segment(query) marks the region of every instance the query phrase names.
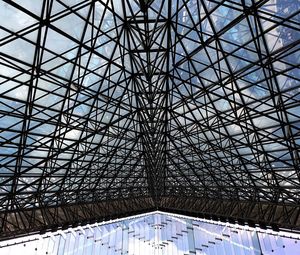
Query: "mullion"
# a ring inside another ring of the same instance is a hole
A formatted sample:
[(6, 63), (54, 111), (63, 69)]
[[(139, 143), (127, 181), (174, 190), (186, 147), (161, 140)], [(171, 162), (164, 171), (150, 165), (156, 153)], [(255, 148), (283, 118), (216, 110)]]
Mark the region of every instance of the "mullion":
[[(282, 109), (281, 113), (285, 120), (288, 122), (288, 117), (286, 111), (284, 104), (282, 102), (282, 98), (280, 94), (278, 94), (280, 104), (280, 108)], [(285, 131), (285, 127), (286, 126), (282, 125), (282, 129), (287, 141), (291, 140), (292, 144), (293, 142), (293, 147), (296, 148), (297, 146), (295, 140), (290, 138), (292, 137), (287, 137), (287, 135)], [(263, 34), (262, 38), (264, 46), (268, 56), (269, 56), (269, 53), (267, 45), (266, 39)], [(287, 143), (290, 152), (291, 158), (294, 159), (294, 151), (296, 152), (299, 159), (299, 155), (296, 150), (293, 150)], [(258, 16), (256, 17), (257, 21), (258, 27), (262, 34), (263, 30), (259, 17)], [(275, 75), (274, 78), (275, 86), (277, 91), (280, 91), (280, 89), (277, 78)], [(300, 172), (297, 164), (293, 159), (294, 164), (294, 168), (297, 170), (297, 174), (300, 181)], [(270, 62), (270, 68), (268, 68), (269, 73), (274, 73), (274, 68)], [(287, 128), (288, 128), (290, 133), (292, 132), (291, 127), (288, 123)], [(280, 112), (277, 112), (278, 119), (281, 120), (279, 113)], [(276, 104), (274, 97), (273, 98), (274, 107)], [(271, 78), (271, 83), (273, 79), (273, 78)], [(270, 86), (270, 91), (272, 91)], [(279, 185), (278, 183), (277, 181), (277, 185)], [(265, 76), (267, 76), (266, 73)]]
[[(33, 64), (32, 66), (30, 84), (27, 97), (27, 102), (25, 108), (23, 119), (24, 119), (23, 124), (20, 140), (18, 152), (18, 156), (16, 157), (16, 161), (15, 176), (13, 180), (12, 187), (12, 197), (16, 190), (18, 183), (18, 177), (21, 177), (21, 172), (20, 172), (24, 156), (25, 155), (24, 150), (28, 136), (28, 129), (30, 124), (30, 120), (32, 113), (33, 106), (33, 102), (37, 85), (37, 81), (34, 77), (34, 72), (39, 69), (39, 65), (41, 64), (41, 60), (43, 55), (43, 52), (40, 46), (45, 42), (45, 35), (43, 39), (41, 36), (42, 32), (42, 25), (41, 23), (38, 30), (38, 34), (37, 38)], [(44, 12), (47, 11), (46, 8), (47, 0), (45, 0), (43, 3), (41, 14), (44, 15)]]
[[(265, 156), (267, 160), (267, 162), (269, 165), (270, 167), (271, 165), (271, 164), (268, 158), (269, 155), (267, 153), (264, 149), (263, 145), (261, 144), (260, 146), (262, 150), (262, 151)], [(211, 25), (213, 31), (215, 32), (215, 30), (212, 22), (209, 16), (208, 19)], [(224, 58), (227, 65), (228, 70), (232, 71), (231, 70), (230, 66), (226, 58)], [(220, 43), (219, 44), (218, 40), (216, 40), (218, 43), (220, 48), (222, 49), (222, 47)], [(250, 118), (250, 122), (251, 121), (253, 127), (255, 127), (254, 124), (251, 120)], [(257, 130), (254, 132), (258, 135), (260, 134), (257, 131)], [(277, 185), (279, 185), (278, 183), (275, 178), (276, 183), (277, 182)], [(206, 12), (207, 14), (207, 11), (205, 7), (204, 7)], [(243, 97), (240, 98), (243, 99)]]

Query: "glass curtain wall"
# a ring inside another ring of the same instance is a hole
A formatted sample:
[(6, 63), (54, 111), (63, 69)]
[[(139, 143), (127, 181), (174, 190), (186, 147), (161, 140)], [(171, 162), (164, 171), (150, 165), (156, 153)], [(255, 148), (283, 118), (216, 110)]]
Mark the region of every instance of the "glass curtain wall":
[(0, 242), (0, 255), (13, 255), (17, 254), (36, 255), (46, 254), (53, 255), (83, 255), (87, 254), (116, 255), (126, 254), (131, 255), (184, 255), (188, 254), (207, 255), (272, 255), (295, 255), (299, 254), (300, 246), (300, 235), (282, 232), (277, 232), (244, 226), (223, 223), (171, 214), (165, 214), (160, 212), (156, 212), (135, 217), (90, 225), (84, 227), (72, 228), (55, 232), (21, 238), (4, 242)]

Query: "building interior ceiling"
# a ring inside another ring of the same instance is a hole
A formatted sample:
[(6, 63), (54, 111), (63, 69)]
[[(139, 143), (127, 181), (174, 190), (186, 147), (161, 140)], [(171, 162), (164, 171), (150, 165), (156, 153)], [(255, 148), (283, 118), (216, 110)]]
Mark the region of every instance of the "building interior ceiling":
[(41, 232), (155, 210), (181, 213), (201, 217), (278, 229), (300, 230), (300, 82), (300, 2), (296, 0), (79, 0), (45, 0), (41, 1), (21, 0), (0, 0), (0, 240), (31, 233)]

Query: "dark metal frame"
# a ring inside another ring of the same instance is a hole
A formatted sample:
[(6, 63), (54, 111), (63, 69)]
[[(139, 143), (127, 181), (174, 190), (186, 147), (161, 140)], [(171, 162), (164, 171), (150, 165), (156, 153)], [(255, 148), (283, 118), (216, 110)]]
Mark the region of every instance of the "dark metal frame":
[[(237, 1), (206, 0), (146, 1), (125, 0), (119, 1), (101, 0), (81, 1), (70, 7), (60, 0), (44, 0), (39, 14), (14, 1), (3, 0), (7, 7), (35, 21), (18, 31), (0, 25), (1, 32), (8, 34), (0, 38), (0, 88), (9, 87), (0, 91), (0, 238), (10, 238), (17, 235), (81, 223), (156, 209), (203, 215), (224, 220), (248, 221), (293, 230), (299, 230), (300, 171), (299, 167), (300, 135), (300, 86), (299, 81), (300, 7), (297, 1)], [(5, 47), (20, 42), (27, 43), (28, 47), (34, 47), (31, 63), (6, 51)], [(61, 25), (69, 17), (77, 18), (84, 27), (73, 31), (64, 30)], [(55, 34), (70, 44), (69, 50), (53, 49), (50, 34)], [(26, 87), (26, 98), (14, 97), (13, 93)], [(271, 36), (279, 41), (273, 50)], [(16, 74), (11, 76), (1, 71), (5, 68)], [(34, 32), (36, 36), (35, 41), (27, 35)], [(53, 12), (53, 6), (60, 6), (60, 11)], [(63, 211), (63, 218), (54, 212)], [(122, 11), (116, 7), (119, 2)]]

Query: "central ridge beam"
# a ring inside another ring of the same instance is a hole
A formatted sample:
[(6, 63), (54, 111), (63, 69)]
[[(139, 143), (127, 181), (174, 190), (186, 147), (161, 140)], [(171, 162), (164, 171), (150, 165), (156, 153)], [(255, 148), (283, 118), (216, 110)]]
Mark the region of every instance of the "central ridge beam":
[(168, 95), (168, 76), (167, 72), (168, 60), (168, 47), (166, 39), (168, 37), (167, 24), (167, 19), (161, 19), (159, 14), (155, 22), (149, 20), (148, 13), (148, 9), (141, 13), (133, 14), (131, 10), (127, 11), (124, 8), (125, 15), (127, 22), (125, 25), (129, 51), (132, 76), (132, 81), (137, 107), (137, 115), (141, 136), (143, 151), (144, 168), (147, 178), (149, 192), (157, 208), (160, 202), (160, 197), (164, 192), (164, 183), (166, 168), (166, 135)]

